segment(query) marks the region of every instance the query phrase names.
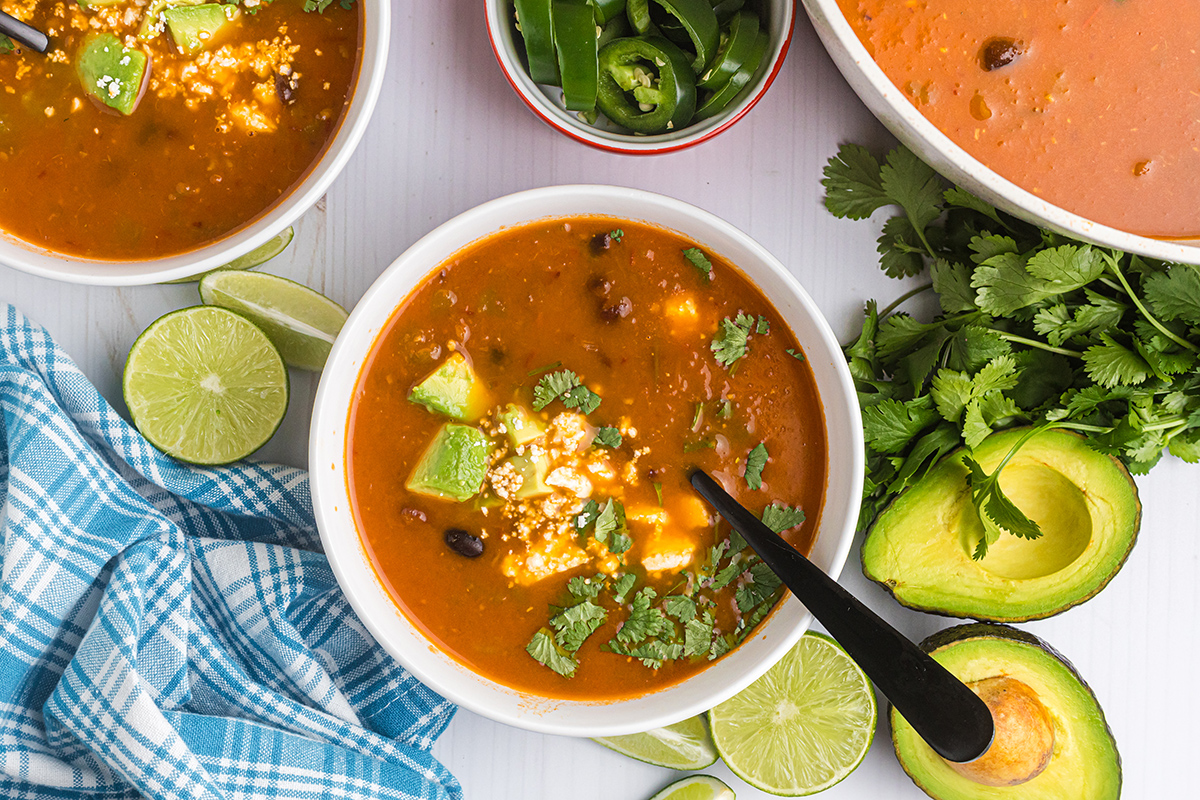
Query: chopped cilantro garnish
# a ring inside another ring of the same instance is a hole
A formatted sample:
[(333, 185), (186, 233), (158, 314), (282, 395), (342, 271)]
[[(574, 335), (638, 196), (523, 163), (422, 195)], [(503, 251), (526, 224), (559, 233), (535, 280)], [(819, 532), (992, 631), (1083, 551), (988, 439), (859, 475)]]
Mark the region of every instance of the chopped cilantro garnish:
[(755, 318), (745, 313), (738, 313), (734, 319), (726, 317), (722, 320), (720, 329), (709, 347), (714, 352), (717, 362), (723, 366), (730, 368), (748, 352), (748, 337), (756, 325)]
[(804, 354), (795, 349), (788, 348), (785, 352), (789, 355), (798, 360), (802, 362), (806, 360)]
[(636, 582), (636, 576), (632, 573), (626, 573), (615, 582), (613, 590), (613, 599), (618, 605), (622, 605), (626, 602), (626, 598)]
[(761, 517), (762, 522), (775, 533), (780, 534), (797, 526), (804, 522), (806, 518), (804, 512), (798, 507), (791, 507), (778, 503), (765, 507)]
[(577, 409), (584, 414), (590, 414), (601, 404), (601, 398), (582, 385), (578, 376), (570, 370), (561, 370), (542, 377), (534, 389), (534, 410), (541, 410), (559, 398), (567, 408)]
[(664, 630), (669, 624), (660, 610), (651, 606), (658, 595), (652, 587), (643, 587), (634, 598), (630, 614), (617, 632), (617, 641), (627, 646), (657, 635)]
[(770, 597), (781, 585), (781, 581), (766, 563), (759, 561), (752, 565), (747, 572), (750, 578), (737, 589), (735, 597), (739, 611), (744, 615), (748, 614), (752, 609)]
[(532, 370), (527, 373), (528, 376), (533, 376), (558, 368), (563, 364), (560, 360), (536, 369)]
[(691, 426), (691, 430), (695, 432), (699, 430), (703, 415), (704, 406), (704, 402), (697, 402), (696, 405)]
[(679, 659), (684, 653), (684, 647), (682, 643), (657, 639), (652, 639), (632, 647), (628, 647), (617, 641), (610, 641), (606, 646), (612, 653), (638, 658), (646, 667), (656, 670), (662, 667), (663, 663), (668, 660)]
[(670, 616), (684, 623), (691, 621), (696, 615), (697, 609), (695, 601), (689, 597), (681, 596), (670, 596), (665, 599), (663, 604), (665, 612)]
[(755, 329), (755, 333), (759, 335), (765, 335), (769, 333), (770, 327), (770, 323), (765, 317), (760, 315), (758, 318)]
[(603, 625), (607, 618), (607, 612), (590, 600), (586, 600), (564, 610), (550, 619), (550, 623), (557, 632), (557, 641), (566, 652), (574, 653), (590, 635)]
[(729, 641), (725, 636), (718, 635), (714, 635), (708, 656), (708, 660), (714, 660), (726, 654), (731, 648)]
[(599, 515), (599, 507), (596, 501), (589, 499), (575, 521), (575, 527), (577, 531), (581, 532), (593, 524)]
[(609, 236), (613, 240), (619, 243), (622, 241), (624, 235), (624, 231), (618, 228), (610, 232)]
[(684, 454), (715, 447), (715, 442), (707, 439), (689, 443), (685, 443), (683, 450)]
[(651, 484), (655, 490), (659, 507), (662, 507), (663, 503), (663, 490), (661, 482), (655, 482)]
[(703, 614), (686, 622), (684, 630), (684, 655), (690, 657), (698, 657), (707, 654), (711, 647), (715, 620), (711, 612), (706, 610)]
[(591, 578), (586, 578), (579, 576), (570, 579), (568, 583), (568, 590), (573, 598), (579, 601), (597, 598), (604, 586), (605, 579), (603, 574), (598, 574)]
[(769, 455), (765, 443), (760, 443), (751, 450), (747, 457), (744, 476), (748, 486), (753, 490), (758, 490), (762, 487), (761, 473), (768, 461)]
[(571, 678), (578, 666), (578, 662), (558, 644), (553, 635), (548, 629), (542, 628), (534, 636), (526, 648), (528, 653), (536, 660), (564, 677)]
[(599, 445), (610, 448), (619, 448), (622, 442), (622, 437), (620, 432), (617, 428), (609, 426), (599, 428), (593, 441), (593, 445)]
[(0, 55), (4, 54), (8, 54), (12, 52), (16, 49), (13, 41), (7, 36), (3, 34), (0, 34)]
[(717, 413), (717, 416), (723, 419), (730, 419), (733, 414), (733, 403), (727, 399), (722, 401), (721, 405)]
[[(304, 9), (307, 12), (317, 11), (319, 13), (323, 13), (334, 0), (305, 0)], [(339, 0), (339, 5), (344, 9), (348, 10), (352, 8), (353, 0)]]
[(713, 275), (713, 267), (711, 262), (703, 252), (697, 248), (693, 248), (684, 249), (682, 253), (686, 260), (694, 266), (705, 283), (711, 282)]

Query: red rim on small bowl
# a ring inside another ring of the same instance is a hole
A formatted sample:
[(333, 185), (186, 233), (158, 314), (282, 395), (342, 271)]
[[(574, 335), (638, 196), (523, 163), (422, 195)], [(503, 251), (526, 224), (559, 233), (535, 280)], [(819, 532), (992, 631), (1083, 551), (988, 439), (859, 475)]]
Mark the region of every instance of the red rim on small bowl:
[(655, 155), (679, 151), (712, 139), (739, 121), (754, 107), (770, 87), (781, 69), (789, 49), (794, 30), (796, 7), (794, 0), (767, 0), (767, 8), (780, 7), (784, 24), (772, 28), (773, 45), (765, 71), (752, 86), (751, 91), (713, 119), (671, 133), (652, 136), (621, 134), (590, 126), (573, 118), (569, 112), (555, 104), (530, 78), (521, 66), (507, 20), (512, 0), (486, 0), (487, 28), (493, 52), (504, 75), (513, 89), (531, 111), (546, 124), (576, 141), (609, 152), (626, 155)]

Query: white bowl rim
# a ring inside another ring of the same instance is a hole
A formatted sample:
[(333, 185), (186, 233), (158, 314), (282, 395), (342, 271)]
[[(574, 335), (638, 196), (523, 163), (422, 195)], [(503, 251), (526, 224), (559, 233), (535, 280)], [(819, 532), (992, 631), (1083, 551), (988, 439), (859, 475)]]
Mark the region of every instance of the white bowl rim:
[(99, 260), (67, 255), (43, 248), (0, 231), (0, 264), (46, 278), (80, 284), (110, 286), (134, 286), (185, 279), (224, 265), (264, 244), (291, 225), (320, 199), (348, 163), (363, 135), (379, 98), (386, 70), (391, 26), (391, 0), (363, 0), (361, 61), (349, 104), (332, 139), (297, 187), (250, 224), (235, 232), (194, 250), (170, 257), (132, 261)]
[[(836, 580), (853, 544), (862, 490), (864, 449), (857, 398), (850, 372), (831, 328), (796, 278), (773, 256), (744, 232), (706, 211), (660, 194), (615, 186), (569, 185), (527, 190), (486, 202), (444, 223), (407, 249), (385, 270), (357, 304), (334, 345), (316, 395), (308, 446), (313, 506), (324, 549), (332, 569), (351, 606), (375, 639), (419, 680), (457, 704), (496, 721), (542, 733), (590, 737), (626, 734), (671, 724), (700, 713), (741, 691), (789, 651), (811, 624), (812, 617), (791, 594), (742, 648), (754, 647), (760, 661), (748, 667), (738, 663), (738, 651), (677, 685), (626, 700), (598, 702), (558, 700), (526, 694), (476, 675), (420, 635), (387, 594), (369, 562), (351, 515), (344, 471), (345, 439), (350, 394), (354, 391), (364, 360), (396, 308), (437, 266), (469, 244), (502, 229), (534, 220), (599, 214), (638, 219), (672, 230), (672, 226), (651, 220), (646, 209), (672, 210), (689, 218), (691, 223), (733, 238), (754, 257), (765, 274), (782, 282), (799, 309), (792, 316), (806, 324), (817, 338), (802, 340), (816, 372), (828, 373), (827, 385), (819, 385), (827, 432), (829, 468), (818, 538), (811, 557)], [(720, 689), (650, 712), (637, 706), (674, 701), (683, 688), (707, 675), (715, 676), (726, 661), (725, 673), (740, 667), (736, 676), (725, 675)], [(434, 671), (448, 669), (463, 676), (462, 684), (485, 686), (491, 700), (503, 695), (513, 701), (503, 710), (478, 699), (469, 689), (440, 681), (425, 661), (434, 661)], [(559, 210), (582, 198), (592, 205), (606, 200), (630, 209), (629, 213)], [(463, 234), (499, 212), (509, 221), (464, 239)], [(407, 287), (395, 277), (407, 268), (420, 273)], [(392, 624), (372, 615), (372, 602), (378, 616), (385, 597)], [(795, 617), (792, 629), (770, 627), (785, 616)], [(771, 303), (789, 320), (781, 305), (785, 298), (770, 296)], [(843, 420), (844, 429), (832, 430), (829, 420)], [(842, 467), (834, 476), (835, 448)], [(402, 639), (416, 644), (406, 653)], [(828, 355), (828, 366), (818, 364)]]
[(511, 0), (485, 0), (489, 41), (502, 72), (514, 90), (532, 112), (546, 124), (576, 141), (608, 152), (626, 155), (658, 155), (685, 149), (709, 140), (726, 130), (747, 115), (765, 94), (782, 68), (793, 37), (796, 17), (796, 0), (783, 0), (786, 19), (782, 36), (774, 39), (766, 69), (754, 90), (713, 118), (672, 133), (646, 136), (608, 132), (572, 120), (570, 115), (552, 106), (521, 66), (515, 55), (503, 46), (499, 28)]
[[(927, 160), (931, 151), (942, 156), (947, 167), (958, 173), (947, 177), (962, 183), (969, 190), (1010, 213), (1068, 236), (1126, 252), (1172, 262), (1200, 264), (1200, 244), (1192, 240), (1158, 239), (1131, 233), (1095, 222), (1048, 202), (1003, 177), (961, 148), (920, 113), (891, 81), (870, 55), (843, 14), (837, 0), (803, 0), (808, 14), (830, 55), (851, 86), (886, 127), (907, 146)], [(865, 79), (879, 102), (884, 104), (893, 116), (886, 120), (869, 98), (863, 97), (857, 77)], [(838, 54), (827, 36), (831, 35), (843, 52)]]

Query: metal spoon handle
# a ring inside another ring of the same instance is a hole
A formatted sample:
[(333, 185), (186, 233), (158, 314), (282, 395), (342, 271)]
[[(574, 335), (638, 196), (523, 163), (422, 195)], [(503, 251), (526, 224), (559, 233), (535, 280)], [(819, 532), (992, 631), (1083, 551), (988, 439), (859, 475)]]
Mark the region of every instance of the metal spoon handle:
[(948, 671), (845, 590), (724, 491), (720, 485), (700, 469), (690, 475), (691, 484), (747, 542), (829, 632), (932, 749), (948, 761), (963, 763), (979, 758), (990, 746), (994, 732), (992, 716), (983, 701)]
[(0, 10), (0, 32), (40, 53), (45, 53), (49, 47), (49, 40), (47, 35)]

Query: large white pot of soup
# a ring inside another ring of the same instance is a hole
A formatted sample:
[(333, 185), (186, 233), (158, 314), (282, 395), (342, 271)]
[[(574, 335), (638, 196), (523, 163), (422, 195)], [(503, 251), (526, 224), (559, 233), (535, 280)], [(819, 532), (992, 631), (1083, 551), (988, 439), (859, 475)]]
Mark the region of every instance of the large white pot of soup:
[(1168, 261), (1200, 263), (1200, 141), (1196, 129), (1200, 100), (1163, 76), (1193, 74), (1200, 65), (1194, 42), (1200, 31), (1200, 7), (1166, 4), (1150, 9), (1120, 3), (1048, 4), (1034, 0), (988, 5), (959, 0), (933, 0), (917, 4), (870, 0), (803, 0), (811, 21), (839, 70), (872, 112), (906, 145), (947, 178), (1019, 218), (1075, 238)]
[[(13, 13), (50, 34), (51, 50), (46, 56), (17, 46), (0, 59), (0, 118), (0, 173), (0, 263), (44, 276), (80, 283), (130, 285), (186, 278), (228, 263), (276, 237), (319, 199), (345, 165), (361, 137), (377, 99), (385, 70), (391, 11), (388, 0), (199, 3), (194, 0), (152, 0), (147, 4), (20, 4)], [(66, 20), (53, 14), (65, 7)]]
[(423, 681), (460, 705), (501, 722), (537, 731), (578, 736), (619, 735), (673, 723), (703, 711), (746, 687), (793, 647), (812, 619), (688, 486), (688, 472), (701, 467), (836, 578), (851, 546), (862, 488), (863, 440), (854, 387), (837, 340), (793, 274), (747, 235), (707, 212), (661, 195), (617, 187), (567, 186), (522, 192), (484, 204), (440, 226), (399, 257), (361, 299), (334, 346), (316, 398), (310, 445), (314, 505), (324, 547), (353, 607), (381, 645)]

